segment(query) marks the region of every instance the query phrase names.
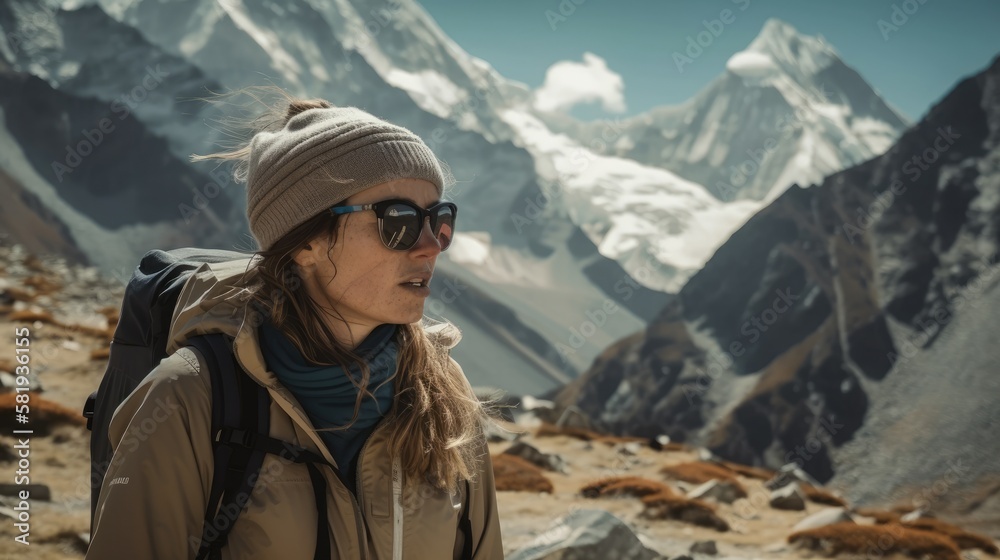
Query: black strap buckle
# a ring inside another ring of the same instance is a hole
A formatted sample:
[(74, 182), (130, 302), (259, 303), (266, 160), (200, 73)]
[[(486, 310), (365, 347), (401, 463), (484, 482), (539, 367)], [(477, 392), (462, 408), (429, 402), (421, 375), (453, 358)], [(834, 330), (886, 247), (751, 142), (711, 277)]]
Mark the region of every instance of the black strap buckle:
[(235, 429), (224, 425), (217, 433), (215, 441), (223, 444), (236, 445), (254, 450), (257, 436), (254, 432), (242, 429)]

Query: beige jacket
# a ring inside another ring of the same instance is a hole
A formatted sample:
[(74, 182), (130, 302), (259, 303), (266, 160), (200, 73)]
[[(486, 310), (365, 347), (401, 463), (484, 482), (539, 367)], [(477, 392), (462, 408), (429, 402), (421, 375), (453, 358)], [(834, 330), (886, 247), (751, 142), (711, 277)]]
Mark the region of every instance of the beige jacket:
[[(203, 265), (189, 278), (178, 297), (165, 358), (116, 410), (108, 432), (116, 449), (101, 491), (87, 559), (194, 559), (198, 548), (213, 471), (210, 380), (198, 351), (182, 345), (188, 337), (219, 331), (235, 336), (234, 349), (238, 362), (272, 397), (269, 435), (321, 454), (331, 465), (336, 463), (298, 402), (267, 369), (242, 294), (233, 284), (245, 271), (249, 258), (224, 263)], [(388, 559), (402, 557), (408, 560), (460, 558), (464, 542), (459, 526), (464, 490), (453, 496), (427, 485), (406, 489), (394, 500), (392, 467), (387, 460), (385, 422), (373, 431), (357, 458), (358, 488), (356, 499), (329, 467), (320, 467), (326, 480), (332, 559)], [(315, 551), (317, 515), (313, 489), (306, 466), (268, 454), (246, 508), (237, 519), (221, 556), (225, 559), (311, 560)], [(485, 438), (480, 445), (481, 470), (472, 486), (470, 505), (475, 560), (504, 558), (492, 467)], [(460, 338), (427, 329), (432, 339), (450, 350)], [(460, 366), (452, 359), (455, 375), (465, 376)], [(401, 534), (402, 539), (394, 544), (394, 534)]]

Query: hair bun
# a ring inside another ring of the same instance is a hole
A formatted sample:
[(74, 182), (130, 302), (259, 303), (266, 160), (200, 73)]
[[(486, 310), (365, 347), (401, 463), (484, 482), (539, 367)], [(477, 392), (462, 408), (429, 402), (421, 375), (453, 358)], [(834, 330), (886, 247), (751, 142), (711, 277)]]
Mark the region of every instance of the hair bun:
[(317, 108), (329, 108), (333, 106), (330, 102), (322, 99), (308, 99), (306, 100), (295, 100), (290, 102), (286, 113), (285, 120), (286, 123), (295, 116), (307, 110)]

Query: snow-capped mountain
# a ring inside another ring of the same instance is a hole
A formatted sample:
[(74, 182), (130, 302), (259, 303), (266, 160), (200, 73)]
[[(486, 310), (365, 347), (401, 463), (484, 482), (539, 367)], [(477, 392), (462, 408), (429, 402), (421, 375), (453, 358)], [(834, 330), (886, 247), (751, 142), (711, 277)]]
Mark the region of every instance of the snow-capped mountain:
[(604, 147), (602, 153), (630, 158), (648, 165), (664, 168), (705, 187), (720, 200), (748, 199), (772, 201), (793, 183), (805, 186), (818, 183), (824, 176), (884, 153), (908, 124), (860, 75), (841, 60), (834, 48), (820, 37), (805, 36), (778, 19), (768, 19), (760, 33), (745, 50), (732, 54), (723, 73), (692, 99), (680, 105), (661, 107), (628, 119), (579, 123), (558, 114), (538, 113), (554, 130), (567, 134), (586, 146)]

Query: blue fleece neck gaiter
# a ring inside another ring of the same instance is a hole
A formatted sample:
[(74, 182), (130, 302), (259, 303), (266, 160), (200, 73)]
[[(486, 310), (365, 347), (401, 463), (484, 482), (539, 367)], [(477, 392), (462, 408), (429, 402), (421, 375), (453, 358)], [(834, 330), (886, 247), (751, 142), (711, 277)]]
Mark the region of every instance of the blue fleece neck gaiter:
[[(351, 421), (358, 391), (339, 365), (316, 365), (306, 360), (292, 342), (268, 320), (260, 328), (261, 349), (267, 366), (297, 399), (316, 428), (344, 426)], [(375, 396), (375, 400), (368, 396), (363, 399), (358, 418), (350, 429), (334, 432), (318, 431), (337, 463), (342, 479), (351, 491), (355, 492), (354, 472), (358, 453), (378, 422), (391, 408), (395, 392), (393, 381), (385, 381), (395, 373), (398, 350), (396, 339), (397, 324), (382, 324), (375, 328), (355, 351), (368, 362), (370, 373), (368, 388)], [(351, 364), (351, 375), (359, 384), (361, 379), (360, 368), (355, 364)]]

